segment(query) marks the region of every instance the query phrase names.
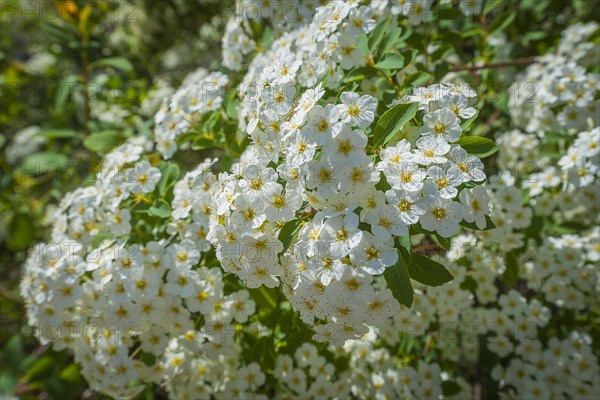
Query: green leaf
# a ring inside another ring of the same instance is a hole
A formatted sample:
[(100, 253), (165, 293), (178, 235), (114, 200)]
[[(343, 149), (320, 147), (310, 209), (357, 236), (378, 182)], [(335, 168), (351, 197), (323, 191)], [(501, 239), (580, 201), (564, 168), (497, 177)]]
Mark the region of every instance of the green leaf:
[(430, 80), (432, 76), (429, 73), (425, 72), (417, 72), (407, 76), (407, 77), (402, 84), (405, 87), (411, 86), (414, 87), (422, 86)]
[(418, 109), (418, 103), (407, 103), (403, 104), (401, 103), (396, 105), (389, 109), (381, 116), (374, 129), (373, 137), (374, 147), (384, 145), (390, 141), (397, 132), (399, 132), (403, 125), (410, 121), (415, 116)]
[(5, 345), (2, 351), (2, 355), (3, 365), (7, 366), (9, 370), (16, 374), (20, 371), (21, 363), (24, 357), (24, 352), (22, 339), (19, 334), (14, 334), (8, 341)]
[(400, 27), (396, 27), (386, 36), (383, 42), (381, 47), (382, 49), (381, 54), (386, 54), (393, 49), (400, 43), (400, 39), (399, 39), (402, 32), (402, 30)]
[(158, 183), (157, 186), (159, 193), (164, 197), (169, 189), (179, 178), (181, 173), (179, 167), (176, 163), (168, 162), (163, 162), (158, 167), (161, 172), (161, 178)]
[(237, 107), (238, 103), (239, 104), (237, 96), (237, 91), (232, 91), (232, 93), (227, 96), (225, 100), (225, 110), (227, 114), (230, 118), (234, 120), (238, 118)]
[(425, 256), (416, 253), (412, 255), (411, 262), (408, 267), (408, 270), (411, 278), (423, 284), (430, 286), (438, 286), (451, 281), (454, 279), (453, 275), (441, 264)]
[(35, 230), (32, 218), (28, 214), (22, 213), (14, 215), (10, 224), (9, 231), (9, 243), (10, 247), (18, 249), (27, 249), (33, 241), (35, 236)]
[(412, 64), (420, 53), (417, 50), (413, 49), (403, 49), (405, 50), (401, 51), (402, 55), (405, 60), (405, 64), (408, 65)]
[(502, 14), (490, 24), (489, 35), (493, 35), (497, 34), (501, 32), (505, 29), (512, 23), (515, 18), (516, 14), (514, 11), (510, 10)]
[(76, 384), (82, 381), (82, 379), (79, 366), (75, 363), (71, 363), (60, 372), (59, 377), (65, 381), (72, 384)]
[(288, 248), (303, 222), (299, 219), (294, 219), (287, 222), (281, 229), (278, 236), (279, 241), (281, 241), (284, 249), (283, 252), (285, 252)]
[(55, 104), (55, 108), (57, 113), (62, 113), (67, 102), (70, 98), (72, 99), (75, 90), (79, 88), (80, 82), (80, 76), (73, 74), (67, 76), (61, 80), (56, 93)]
[(171, 213), (170, 207), (165, 204), (161, 204), (160, 206), (152, 206), (147, 210), (148, 215), (154, 216), (165, 219), (169, 217), (170, 217)]
[(13, 392), (17, 384), (17, 379), (13, 374), (9, 372), (6, 372), (1, 375), (0, 376), (0, 394), (4, 394), (10, 396)]
[(54, 171), (61, 170), (65, 168), (68, 161), (67, 157), (64, 154), (52, 152), (37, 152), (26, 157), (21, 166), (25, 173), (32, 175), (39, 175)]
[(465, 120), (461, 123), (461, 127), (463, 132), (467, 131), (470, 127), (473, 121), (477, 118), (479, 114), (479, 110), (477, 110), (475, 114), (471, 117)]
[(200, 138), (194, 139), (191, 145), (192, 149), (195, 150), (201, 150), (209, 148), (215, 147), (215, 138), (204, 138)]
[(474, 36), (482, 36), (483, 33), (481, 27), (479, 26), (474, 27), (474, 28), (461, 32), (463, 40)]
[(56, 363), (50, 356), (44, 356), (38, 360), (28, 369), (27, 374), (29, 381), (43, 380), (49, 378), (52, 374), (54, 370)]
[(399, 249), (407, 264), (409, 264), (412, 256), (412, 244), (410, 234), (403, 236), (397, 238), (398, 244), (400, 247)]
[(113, 130), (106, 130), (93, 133), (89, 136), (84, 139), (83, 144), (86, 148), (97, 153), (106, 153), (111, 150), (122, 142), (122, 136), (120, 132)]
[(359, 49), (363, 56), (368, 56), (370, 53), (367, 36), (363, 33), (362, 33), (357, 37), (356, 41), (356, 45), (358, 49)]
[(397, 300), (403, 305), (407, 307), (411, 307), (414, 297), (414, 291), (411, 282), (406, 262), (400, 253), (396, 264), (385, 269), (383, 275), (388, 286)]
[(370, 49), (377, 49), (379, 44), (383, 38), (386, 31), (390, 23), (390, 17), (387, 17), (377, 24), (373, 31), (369, 35), (368, 44)]
[(262, 34), (261, 41), (261, 46), (265, 48), (267, 48), (271, 46), (272, 42), (272, 31), (270, 27), (269, 26), (265, 26), (265, 28)]
[(404, 59), (401, 55), (397, 54), (390, 54), (382, 58), (384, 59), (376, 64), (375, 63), (375, 67), (381, 69), (400, 69), (404, 67)]
[(456, 382), (452, 381), (445, 381), (443, 382), (442, 383), (442, 389), (444, 396), (451, 396), (456, 394), (460, 392), (461, 391), (461, 387)]
[(487, 138), (479, 136), (463, 136), (455, 143), (458, 144), (470, 154), (474, 155), (480, 158), (484, 158), (489, 156), (495, 153), (498, 149), (495, 143), (491, 140)]
[(441, 236), (437, 233), (435, 233), (434, 236), (435, 241), (444, 249), (447, 251), (449, 251), (451, 246), (451, 242), (450, 238), (445, 238)]
[(72, 138), (78, 135), (78, 132), (74, 130), (66, 129), (49, 129), (45, 130), (40, 131), (37, 135), (50, 139), (57, 139)]
[(93, 69), (103, 67), (111, 67), (125, 72), (129, 72), (133, 71), (133, 66), (129, 60), (123, 57), (113, 57), (109, 58), (105, 58), (90, 63), (90, 68)]
[(513, 286), (518, 282), (519, 266), (518, 257), (516, 251), (512, 250), (512, 251), (508, 252), (506, 256), (506, 269), (503, 275), (503, 280), (505, 284), (509, 287)]
[(348, 84), (346, 83), (351, 83), (357, 81), (363, 80), (373, 72), (373, 69), (370, 67), (362, 67), (353, 69), (348, 73), (347, 73), (343, 80), (343, 83)]
[[(460, 225), (473, 230), (481, 230), (474, 222), (470, 223), (463, 220), (463, 221), (460, 222)], [(488, 216), (486, 216), (486, 227), (482, 230), (489, 230), (494, 229), (497, 227), (496, 226), (492, 219)]]

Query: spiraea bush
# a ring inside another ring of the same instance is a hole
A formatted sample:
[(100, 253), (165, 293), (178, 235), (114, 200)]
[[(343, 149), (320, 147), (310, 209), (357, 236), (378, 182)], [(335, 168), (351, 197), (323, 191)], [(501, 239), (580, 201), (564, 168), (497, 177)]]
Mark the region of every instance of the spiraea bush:
[[(598, 345), (600, 231), (598, 227), (598, 179), (600, 130), (598, 126), (598, 23), (572, 24), (542, 56), (530, 60), (520, 74), (507, 77), (505, 100), (490, 103), (491, 83), (482, 94), (486, 65), (462, 66), (463, 43), (478, 35), (484, 37), (483, 51), (515, 20), (515, 10), (502, 13), (487, 27), (485, 15), (494, 12), (494, 2), (411, 0), (396, 2), (381, 1), (283, 2), (239, 2), (222, 35), (222, 68), (213, 72), (202, 67), (186, 77), (179, 88), (165, 97), (154, 119), (154, 137), (133, 136), (107, 154), (94, 181), (67, 194), (54, 213), (50, 241), (34, 246), (24, 266), (20, 291), (27, 304), (27, 317), (41, 343), (71, 351), (92, 389), (115, 398), (132, 398), (148, 387), (162, 387), (173, 399), (228, 398), (595, 398), (600, 391)], [(187, 155), (200, 153), (206, 161), (188, 169)]]

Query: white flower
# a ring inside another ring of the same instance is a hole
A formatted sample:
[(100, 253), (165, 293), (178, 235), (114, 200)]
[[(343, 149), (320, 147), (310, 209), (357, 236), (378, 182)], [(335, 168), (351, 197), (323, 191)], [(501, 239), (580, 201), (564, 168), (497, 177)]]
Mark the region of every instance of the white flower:
[(404, 223), (408, 225), (416, 224), (418, 221), (420, 216), (426, 212), (425, 207), (425, 200), (420, 192), (399, 191), (393, 190), (387, 190), (386, 195), (387, 199), (390, 204), (396, 207), (396, 211)]
[(423, 186), (423, 181), (426, 176), (426, 172), (422, 169), (420, 169), (418, 164), (414, 162), (409, 162), (391, 166), (386, 172), (386, 176), (389, 184), (396, 190), (404, 190), (412, 192), (421, 190)]
[(255, 390), (262, 385), (265, 381), (265, 375), (258, 364), (253, 362), (246, 367), (240, 368), (237, 372), (241, 380), (245, 381), (251, 389)]
[(372, 17), (372, 9), (367, 6), (362, 6), (359, 8), (353, 8), (350, 12), (346, 29), (349, 35), (354, 36), (358, 36), (362, 32), (367, 34), (376, 26), (376, 22)]
[(450, 143), (457, 141), (460, 138), (462, 131), (459, 118), (448, 108), (443, 108), (427, 114), (423, 117), (424, 126), (423, 127), (423, 135), (430, 135), (434, 137), (439, 141)]
[(294, 216), (296, 210), (300, 207), (302, 202), (301, 199), (296, 192), (287, 190), (283, 193), (279, 190), (274, 189), (267, 192), (265, 196), (268, 204), (265, 210), (265, 216), (268, 221), (275, 221), (279, 220), (290, 221)]
[[(476, 113), (475, 108), (469, 106), (468, 99), (461, 94), (450, 93), (440, 99), (439, 104), (440, 108), (447, 108), (454, 112), (456, 116), (463, 119), (467, 119), (473, 117)], [(473, 1), (482, 1), (480, 0), (470, 0)]]
[(128, 234), (131, 230), (131, 226), (130, 222), (131, 218), (131, 212), (127, 209), (123, 209), (112, 213), (107, 213), (107, 225), (111, 232), (115, 235), (124, 235)]
[(462, 175), (463, 182), (475, 181), (479, 182), (485, 180), (486, 176), (483, 170), (484, 166), (480, 159), (474, 156), (469, 156), (465, 150), (457, 145), (450, 151), (449, 158), (452, 161), (460, 171)]
[(331, 245), (327, 246), (319, 246), (319, 250), (316, 255), (311, 258), (308, 264), (308, 268), (317, 276), (323, 285), (329, 285), (333, 279), (340, 280), (344, 271), (348, 266), (342, 263), (338, 256), (339, 250), (334, 246)]
[(331, 160), (326, 157), (323, 157), (318, 160), (313, 160), (307, 164), (306, 185), (307, 189), (316, 189), (321, 193), (330, 195), (337, 191), (341, 182), (349, 180), (341, 168), (345, 162), (338, 162), (337, 164), (335, 159)]
[[(198, 263), (200, 259), (200, 254), (193, 242), (189, 239), (185, 239), (179, 243), (175, 243), (168, 246), (166, 250), (170, 260), (176, 267), (179, 266), (186, 267), (190, 268)], [(164, 260), (168, 262), (169, 260)]]
[(235, 292), (229, 296), (229, 299), (233, 301), (231, 309), (234, 318), (237, 322), (241, 323), (245, 323), (250, 315), (254, 314), (255, 310), (255, 303), (249, 297), (248, 291), (244, 290), (240, 290)]
[(414, 89), (412, 93), (407, 99), (410, 102), (416, 102), (420, 103), (420, 109), (424, 109), (432, 102), (440, 100), (444, 96), (449, 93), (449, 89), (446, 86), (438, 84), (434, 84), (427, 87), (419, 87)]
[(362, 128), (368, 127), (373, 121), (377, 107), (377, 101), (374, 97), (367, 95), (359, 96), (359, 94), (354, 92), (343, 92), (340, 97), (343, 104), (336, 105), (340, 109), (341, 120), (351, 126), (358, 126)]
[(339, 122), (340, 116), (340, 109), (329, 103), (327, 106), (323, 107), (319, 105), (314, 106), (307, 114), (306, 117), (307, 122), (301, 131), (303, 136), (304, 136), (309, 140), (320, 146), (324, 144), (338, 133), (342, 126)]
[(445, 199), (452, 199), (457, 195), (458, 191), (456, 187), (463, 182), (461, 171), (450, 163), (449, 163), (441, 167), (436, 165), (428, 168), (427, 172), (428, 177), (436, 184), (438, 190), (439, 196)]
[(294, 101), (296, 92), (296, 89), (293, 84), (289, 83), (272, 86), (264, 89), (262, 96), (266, 103), (269, 110), (275, 111), (277, 115), (282, 116), (288, 113), (294, 105)]
[(315, 154), (317, 145), (309, 140), (303, 135), (298, 133), (291, 138), (290, 144), (287, 148), (287, 159), (290, 163), (295, 164), (301, 164), (309, 161), (313, 159)]
[(404, 236), (408, 234), (408, 226), (394, 207), (387, 204), (382, 204), (370, 213), (367, 222), (371, 224), (371, 230), (374, 235), (378, 237), (386, 240), (394, 236)]
[(324, 224), (321, 234), (322, 239), (330, 244), (333, 248), (333, 253), (336, 258), (341, 258), (347, 255), (349, 251), (359, 243), (362, 235), (362, 231), (358, 229), (359, 221), (359, 216), (352, 212), (345, 215), (341, 215), (336, 217), (327, 219)]
[(458, 224), (463, 218), (462, 213), (463, 215), (462, 205), (449, 199), (444, 199), (440, 197), (433, 197), (428, 200), (426, 211), (420, 218), (421, 227), (429, 231), (434, 231), (446, 238), (451, 236), (458, 230)]
[(331, 140), (330, 140), (323, 145), (323, 149), (329, 159), (336, 159), (353, 166), (362, 165), (367, 158), (364, 148), (366, 147), (368, 139), (364, 133), (358, 130), (354, 130), (345, 125), (344, 125), (339, 133)]
[(393, 246), (393, 239), (385, 240), (385, 241), (367, 232), (363, 232), (360, 242), (350, 252), (350, 261), (356, 266), (373, 275), (382, 274), (386, 267), (393, 265), (397, 262), (398, 258), (397, 250)]
[(463, 207), (463, 216), (465, 221), (470, 223), (475, 222), (475, 223), (479, 229), (484, 229), (487, 224), (485, 216), (491, 214), (491, 204), (486, 189), (482, 186), (478, 186), (471, 189), (466, 188), (461, 191), (459, 197)]
[(352, 69), (354, 67), (360, 65), (364, 63), (364, 59), (362, 53), (357, 47), (354, 38), (348, 36), (342, 35), (338, 37), (338, 45), (334, 53), (335, 60), (339, 62), (340, 67), (346, 70)]
[(165, 292), (171, 295), (186, 298), (192, 296), (194, 289), (194, 276), (195, 272), (191, 270), (189, 265), (181, 264), (172, 268), (171, 268), (167, 274), (167, 282), (164, 286)]
[(291, 371), (291, 373), (287, 374), (284, 381), (289, 388), (299, 395), (306, 392), (306, 375), (302, 369), (296, 368)]
[(246, 263), (260, 266), (269, 265), (276, 263), (278, 254), (283, 250), (283, 245), (278, 239), (269, 237), (264, 233), (260, 233), (254, 236), (247, 233), (242, 235), (241, 240), (243, 245), (242, 250), (242, 254), (243, 258)]
[(413, 160), (418, 163), (423, 165), (440, 164), (447, 162), (445, 155), (450, 151), (450, 145), (445, 142), (436, 140), (433, 136), (425, 136), (418, 139), (416, 145), (418, 149), (414, 152)]
[(278, 52), (275, 63), (269, 70), (267, 80), (269, 84), (275, 86), (284, 84), (293, 80), (302, 62), (295, 54), (286, 49), (285, 49)]
[(236, 228), (242, 230), (248, 230), (255, 229), (262, 225), (266, 218), (264, 211), (265, 204), (261, 197), (251, 197), (245, 193), (236, 198), (234, 203), (236, 208), (231, 217), (231, 221)]
[(384, 171), (388, 169), (391, 165), (395, 165), (408, 162), (413, 161), (413, 155), (411, 152), (411, 144), (406, 139), (402, 139), (394, 146), (386, 147), (381, 150), (380, 155), (381, 161), (377, 165), (377, 169), (380, 171)]

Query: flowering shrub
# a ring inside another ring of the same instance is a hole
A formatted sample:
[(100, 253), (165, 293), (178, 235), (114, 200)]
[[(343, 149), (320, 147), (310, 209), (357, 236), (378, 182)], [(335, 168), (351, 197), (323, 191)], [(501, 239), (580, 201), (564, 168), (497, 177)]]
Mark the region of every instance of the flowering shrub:
[[(189, 75), (172, 95), (166, 97), (154, 118), (154, 139), (136, 135), (108, 153), (94, 183), (68, 193), (56, 210), (50, 243), (36, 245), (25, 264), (20, 291), (27, 303), (27, 316), (41, 343), (72, 350), (83, 375), (93, 389), (116, 398), (134, 398), (148, 383), (163, 386), (171, 398), (349, 398), (465, 398), (497, 395), (508, 398), (593, 398), (600, 390), (598, 354), (591, 340), (597, 336), (599, 282), (598, 171), (600, 132), (598, 125), (598, 66), (588, 60), (598, 53), (598, 24), (577, 24), (565, 31), (556, 51), (538, 58), (510, 88), (516, 92), (536, 81), (536, 103), (517, 95), (508, 101), (513, 127), (496, 131), (496, 141), (473, 133), (493, 122), (478, 119), (484, 106), (473, 86), (441, 67), (446, 50), (412, 46), (424, 36), (419, 27), (441, 12), (483, 13), (480, 2), (460, 1), (457, 9), (447, 2), (330, 2), (317, 8), (296, 4), (297, 17), (289, 19), (285, 1), (272, 8), (244, 1), (227, 23), (223, 40), (223, 70), (211, 72), (202, 67)], [(202, 152), (207, 160), (185, 172), (181, 156), (191, 151)], [(249, 9), (263, 13), (255, 16), (262, 24), (248, 18)], [(441, 59), (429, 62), (432, 51)]]

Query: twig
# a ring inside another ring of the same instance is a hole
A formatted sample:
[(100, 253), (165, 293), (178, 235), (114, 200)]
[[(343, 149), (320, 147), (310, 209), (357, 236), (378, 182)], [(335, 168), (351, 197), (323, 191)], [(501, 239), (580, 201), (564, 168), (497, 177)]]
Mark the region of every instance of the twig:
[(426, 253), (430, 251), (431, 250), (441, 250), (442, 248), (438, 245), (437, 244), (432, 242), (433, 243), (428, 243), (414, 248), (412, 251), (414, 253)]
[(500, 116), (501, 112), (498, 108), (494, 112), (488, 119), (484, 124), (484, 129), (486, 129)]
[(530, 64), (534, 62), (534, 56), (525, 57), (503, 62), (489, 64), (485, 64), (480, 66), (474, 66), (460, 65), (449, 63), (452, 67), (451, 71), (476, 71), (484, 69), (501, 68), (519, 65), (526, 65)]

